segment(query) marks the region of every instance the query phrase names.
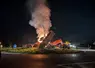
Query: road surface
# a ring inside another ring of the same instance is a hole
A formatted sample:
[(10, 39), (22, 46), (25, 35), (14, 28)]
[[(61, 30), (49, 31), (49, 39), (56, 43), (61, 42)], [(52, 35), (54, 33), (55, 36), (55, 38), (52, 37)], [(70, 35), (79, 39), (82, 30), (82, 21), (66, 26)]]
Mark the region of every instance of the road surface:
[(87, 52), (85, 51), (92, 52), (90, 51), (94, 52), (95, 50), (95, 49), (90, 49), (84, 48), (86, 49), (79, 49), (77, 50), (82, 51)]
[(95, 68), (95, 52), (90, 51), (92, 52), (87, 51), (87, 52), (75, 54), (53, 54), (49, 55), (39, 54), (32, 55), (26, 54), (2, 54), (1, 56), (2, 58), (0, 60), (0, 68)]

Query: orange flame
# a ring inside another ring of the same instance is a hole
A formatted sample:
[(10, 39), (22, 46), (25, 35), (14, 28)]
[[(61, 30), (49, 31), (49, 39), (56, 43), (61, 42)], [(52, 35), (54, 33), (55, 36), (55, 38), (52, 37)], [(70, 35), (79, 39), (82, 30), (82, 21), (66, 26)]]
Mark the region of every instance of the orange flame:
[(56, 45), (60, 43), (60, 44), (64, 44), (63, 43), (61, 39), (59, 39), (53, 42), (51, 42), (52, 45)]

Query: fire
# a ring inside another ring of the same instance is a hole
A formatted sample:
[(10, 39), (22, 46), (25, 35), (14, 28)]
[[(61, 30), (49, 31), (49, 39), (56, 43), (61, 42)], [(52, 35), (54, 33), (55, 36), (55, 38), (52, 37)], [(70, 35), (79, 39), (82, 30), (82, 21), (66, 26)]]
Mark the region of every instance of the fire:
[(40, 43), (41, 42), (37, 42), (31, 47), (39, 47)]
[(39, 36), (37, 36), (38, 40), (36, 41), (41, 42), (45, 39), (45, 38), (49, 32), (50, 28), (52, 25), (50, 19), (51, 14), (50, 13), (50, 9), (45, 5), (45, 1), (43, 0), (36, 0), (36, 4), (35, 8), (33, 12), (31, 10), (31, 16), (32, 14), (31, 18), (32, 17), (30, 21), (29, 22), (30, 25), (34, 27), (35, 27), (37, 35)]
[(45, 37), (46, 36), (41, 35), (38, 39), (38, 42), (41, 42), (39, 43), (43, 42), (43, 41)]
[(42, 41), (43, 43), (43, 41), (47, 35), (48, 34), (45, 34), (41, 32), (38, 37), (38, 40), (37, 41), (41, 43)]
[(52, 42), (51, 41), (51, 45), (63, 44), (62, 40), (61, 39), (57, 39), (59, 40), (56, 40)]
[(52, 39), (55, 34), (53, 31), (50, 31), (50, 27), (52, 27), (51, 20), (50, 21), (51, 12), (50, 14), (51, 11), (48, 7), (45, 2), (45, 0), (34, 0), (35, 2), (34, 4), (36, 5), (32, 5), (33, 1), (33, 0), (31, 0), (31, 2), (29, 2), (30, 4), (31, 20), (30, 19), (29, 24), (35, 28), (36, 30), (37, 36), (38, 40), (37, 38), (37, 43), (34, 44), (34, 46), (38, 45), (39, 47), (40, 44), (44, 44), (47, 45), (49, 41), (50, 42), (52, 46), (53, 45), (63, 44), (62, 40), (60, 39), (53, 42), (51, 42)]

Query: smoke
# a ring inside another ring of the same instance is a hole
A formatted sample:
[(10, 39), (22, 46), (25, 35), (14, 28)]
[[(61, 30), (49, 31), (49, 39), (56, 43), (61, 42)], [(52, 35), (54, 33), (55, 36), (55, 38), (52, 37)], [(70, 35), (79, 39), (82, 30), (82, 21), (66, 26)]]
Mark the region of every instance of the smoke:
[[(31, 10), (31, 20), (29, 21), (29, 23), (32, 26), (35, 27), (36, 31), (37, 34), (39, 35), (37, 37), (39, 42), (41, 38), (45, 38), (49, 32), (50, 27), (53, 25), (51, 24), (50, 17), (52, 15), (50, 14), (50, 9), (46, 6), (46, 4), (45, 4), (45, 0), (36, 0), (35, 6), (31, 5), (31, 2), (29, 6), (33, 8), (30, 9)], [(32, 1), (31, 1), (32, 2)], [(33, 10), (32, 10), (33, 9)]]
[(27, 8), (30, 14), (33, 12), (36, 5), (36, 0), (28, 0), (26, 3)]

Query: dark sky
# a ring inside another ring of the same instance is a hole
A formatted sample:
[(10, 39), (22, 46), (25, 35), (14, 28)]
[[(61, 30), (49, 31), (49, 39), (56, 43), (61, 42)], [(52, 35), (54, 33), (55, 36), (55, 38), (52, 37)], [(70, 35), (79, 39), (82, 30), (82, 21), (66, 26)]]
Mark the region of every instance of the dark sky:
[[(95, 2), (92, 0), (48, 0), (49, 6), (51, 10), (51, 20), (54, 28), (55, 26), (56, 28), (56, 30), (54, 30), (57, 36), (61, 37), (65, 40), (79, 41), (90, 40), (95, 38)], [(15, 42), (23, 40), (24, 41), (28, 40), (28, 42), (32, 42), (32, 40), (34, 40), (36, 36), (36, 32), (34, 28), (28, 24), (29, 19), (30, 21), (30, 16), (27, 9), (26, 5), (26, 1), (28, 0), (2, 0), (0, 3), (0, 40), (9, 41), (11, 40)]]

